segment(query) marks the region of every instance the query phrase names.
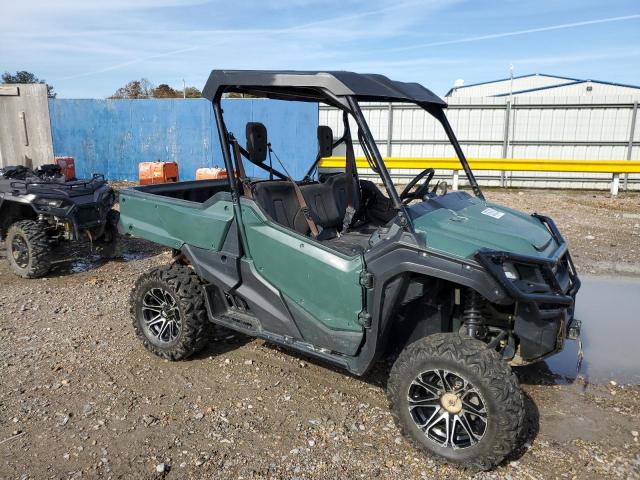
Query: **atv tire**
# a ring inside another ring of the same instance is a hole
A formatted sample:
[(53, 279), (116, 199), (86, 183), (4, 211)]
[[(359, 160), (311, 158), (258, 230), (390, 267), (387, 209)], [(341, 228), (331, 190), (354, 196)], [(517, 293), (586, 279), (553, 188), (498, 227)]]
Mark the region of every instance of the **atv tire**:
[(101, 237), (96, 242), (99, 246), (99, 252), (102, 258), (107, 259), (114, 259), (117, 255), (117, 251), (119, 235), (117, 228), (120, 212), (112, 208), (106, 215), (106, 221), (104, 231)]
[(29, 220), (22, 220), (11, 225), (8, 230), (5, 242), (7, 251), (7, 258), (12, 271), (23, 278), (37, 278), (46, 275), (50, 269), (51, 263), (51, 246), (46, 230), (42, 225), (35, 221)]
[(516, 448), (524, 417), (524, 400), (516, 376), (496, 351), (488, 349), (484, 343), (478, 340), (452, 333), (439, 333), (421, 339), (409, 345), (402, 351), (392, 367), (387, 387), (387, 391), (391, 412), (399, 428), (417, 447), (438, 460), (475, 470), (488, 470), (499, 463)]
[(118, 236), (118, 232), (117, 228), (120, 216), (120, 211), (112, 209), (106, 214), (105, 225), (105, 229), (103, 235), (100, 239), (103, 243), (116, 243)]
[(209, 321), (204, 301), (204, 291), (198, 277), (189, 267), (175, 264), (170, 266), (155, 268), (141, 275), (136, 282), (130, 296), (130, 311), (135, 332), (146, 348), (159, 357), (170, 360), (183, 360), (201, 350), (207, 343), (213, 329), (213, 324)]

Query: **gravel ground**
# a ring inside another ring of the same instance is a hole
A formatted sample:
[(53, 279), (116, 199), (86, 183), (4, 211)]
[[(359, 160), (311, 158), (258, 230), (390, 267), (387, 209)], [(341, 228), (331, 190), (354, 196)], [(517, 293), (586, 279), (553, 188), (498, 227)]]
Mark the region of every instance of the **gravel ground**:
[(602, 192), (531, 190), (491, 190), (485, 193), (487, 198), (494, 202), (527, 212), (535, 212), (552, 217), (558, 226), (569, 245), (574, 261), (580, 272), (592, 274), (616, 274), (640, 276), (640, 193), (622, 193), (617, 198)]
[[(4, 259), (0, 259), (0, 478), (319, 478), (469, 478), (475, 474), (447, 466), (439, 466), (412, 448), (399, 434), (387, 410), (384, 386), (389, 360), (382, 361), (362, 380), (260, 341), (222, 332), (207, 349), (190, 361), (171, 363), (150, 355), (134, 337), (128, 313), (128, 294), (136, 278), (146, 269), (169, 261), (168, 253), (142, 241), (129, 239), (123, 241), (121, 258), (104, 263), (97, 257), (61, 265), (48, 279), (22, 280), (10, 274)], [(527, 398), (527, 430), (521, 448), (493, 472), (477, 473), (474, 478), (640, 478), (640, 386), (616, 384), (594, 385), (561, 382), (542, 364), (516, 369)], [(603, 194), (493, 191), (487, 197), (500, 203), (553, 216), (568, 239), (580, 271), (634, 273), (639, 264), (640, 226), (640, 196), (625, 196), (613, 200)]]

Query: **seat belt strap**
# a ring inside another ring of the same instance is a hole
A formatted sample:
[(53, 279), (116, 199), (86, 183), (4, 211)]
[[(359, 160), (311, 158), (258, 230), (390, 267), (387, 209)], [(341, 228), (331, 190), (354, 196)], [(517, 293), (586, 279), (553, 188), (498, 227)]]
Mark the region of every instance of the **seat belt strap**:
[(310, 210), (303, 195), (301, 190), (297, 184), (292, 178), (284, 165), (280, 160), (278, 156), (272, 149), (270, 143), (267, 144), (269, 157), (271, 160), (271, 154), (273, 154), (285, 173), (286, 177), (292, 185), (297, 199), (297, 202), (305, 218), (313, 238), (317, 238), (320, 233), (316, 224), (311, 215)]
[(347, 118), (345, 121), (345, 135), (346, 157), (346, 172), (347, 188), (346, 190), (347, 204), (341, 233), (346, 233), (351, 225), (354, 216), (356, 212), (354, 205), (354, 196), (355, 192), (354, 177), (354, 172), (356, 168), (355, 157), (352, 140)]
[(300, 188), (290, 176), (289, 179), (293, 186), (297, 199), (299, 205), (302, 211), (306, 221), (310, 229), (313, 238), (318, 238), (319, 232), (317, 226), (311, 216), (310, 210), (308, 206)]
[(250, 181), (246, 176), (241, 156), (239, 145), (237, 140), (234, 136), (230, 134), (229, 140), (232, 146), (239, 178), (241, 183), (244, 196), (250, 199), (253, 199), (253, 194)]

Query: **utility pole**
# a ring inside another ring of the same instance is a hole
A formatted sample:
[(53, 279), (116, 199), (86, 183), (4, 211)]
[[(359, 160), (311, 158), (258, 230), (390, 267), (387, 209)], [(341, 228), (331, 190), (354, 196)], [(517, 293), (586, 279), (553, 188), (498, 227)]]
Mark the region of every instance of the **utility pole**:
[(513, 75), (514, 67), (511, 63), (509, 68), (510, 70), (510, 90), (509, 99), (510, 103), (512, 101), (513, 87)]
[(182, 79), (183, 83), (183, 99), (186, 99), (186, 84), (184, 78)]
[[(502, 157), (506, 159), (508, 157), (509, 143), (509, 139), (510, 117), (512, 103), (513, 89), (513, 74), (514, 68), (513, 64), (509, 64), (510, 78), (510, 86), (509, 99), (505, 107), (505, 123), (504, 136)], [(504, 188), (506, 185), (506, 171), (502, 170), (500, 176), (501, 186)]]

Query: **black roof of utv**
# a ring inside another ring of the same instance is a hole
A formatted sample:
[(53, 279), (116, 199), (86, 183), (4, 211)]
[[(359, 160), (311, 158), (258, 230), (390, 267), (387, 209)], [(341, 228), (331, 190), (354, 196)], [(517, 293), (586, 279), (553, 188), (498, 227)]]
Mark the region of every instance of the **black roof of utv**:
[(203, 90), (203, 97), (212, 101), (221, 88), (224, 91), (242, 93), (268, 98), (310, 101), (326, 100), (325, 92), (334, 97), (354, 96), (363, 101), (392, 101), (426, 103), (446, 107), (446, 103), (435, 94), (418, 83), (410, 83), (391, 80), (385, 76), (376, 74), (362, 74), (344, 71), (265, 71), (243, 70), (213, 70)]

